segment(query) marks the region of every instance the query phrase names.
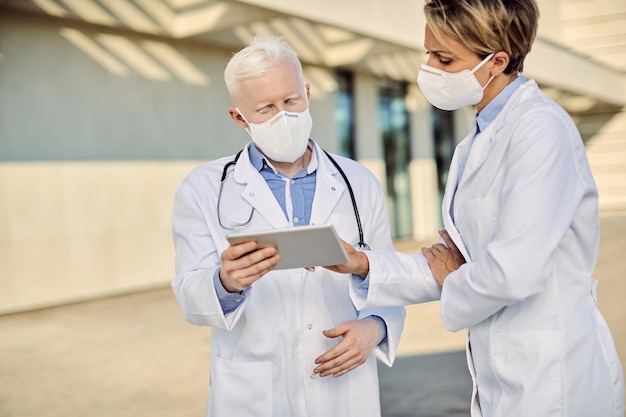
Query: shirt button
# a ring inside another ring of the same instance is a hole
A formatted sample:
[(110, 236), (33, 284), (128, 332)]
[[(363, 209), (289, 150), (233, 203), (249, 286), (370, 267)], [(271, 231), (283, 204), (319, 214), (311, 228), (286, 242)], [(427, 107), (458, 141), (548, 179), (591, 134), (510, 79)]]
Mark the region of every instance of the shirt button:
[(293, 179), (291, 179), (290, 183), (293, 184), (295, 184), (295, 180)]
[(294, 217), (294, 220), (293, 218), (294, 223), (299, 223), (299, 219), (300, 220), (298, 217)]

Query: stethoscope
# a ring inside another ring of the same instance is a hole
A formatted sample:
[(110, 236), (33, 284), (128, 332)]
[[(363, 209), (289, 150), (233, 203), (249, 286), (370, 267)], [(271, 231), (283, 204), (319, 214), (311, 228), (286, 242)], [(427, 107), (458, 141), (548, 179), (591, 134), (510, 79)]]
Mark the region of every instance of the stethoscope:
[[(359, 250), (371, 250), (371, 248), (364, 240), (363, 230), (357, 205), (353, 190), (349, 181), (345, 173), (333, 157), (327, 152), (324, 149), (323, 151), (329, 159), (338, 170), (342, 177), (348, 189), (353, 207), (355, 218), (357, 225), (359, 237), (359, 241), (353, 246)], [(219, 224), (223, 229), (230, 230), (236, 230), (250, 223), (255, 210), (253, 206), (249, 218), (244, 222), (240, 223), (234, 222), (230, 222), (228, 226), (224, 225), (221, 219), (220, 212), (220, 206), (223, 187), (228, 175), (228, 171), (230, 167), (236, 164), (243, 150), (240, 150), (232, 161), (229, 162), (224, 166), (220, 182), (217, 206), (217, 215)]]

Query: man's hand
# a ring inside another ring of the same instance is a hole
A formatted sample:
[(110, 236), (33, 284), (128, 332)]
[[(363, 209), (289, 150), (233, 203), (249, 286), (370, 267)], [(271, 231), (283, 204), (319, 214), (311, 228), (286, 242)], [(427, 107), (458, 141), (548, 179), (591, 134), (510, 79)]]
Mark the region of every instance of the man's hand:
[(345, 273), (354, 274), (365, 278), (369, 272), (369, 261), (367, 257), (363, 252), (356, 249), (353, 246), (342, 240), (343, 246), (349, 258), (348, 262), (344, 264), (329, 266), (324, 266), (329, 270), (340, 273)]
[(422, 253), (427, 260), (434, 277), (440, 286), (443, 286), (443, 283), (448, 275), (459, 268), (459, 267), (466, 262), (463, 256), (454, 243), (445, 229), (439, 232), (441, 237), (445, 240), (446, 245), (439, 243), (433, 245), (429, 248), (422, 248)]
[(344, 322), (332, 329), (322, 331), (326, 337), (333, 338), (341, 336), (342, 340), (335, 346), (316, 359), (315, 363), (319, 365), (314, 369), (314, 373), (324, 376), (333, 375), (333, 377), (339, 377), (356, 368), (365, 362), (377, 344), (380, 336), (380, 328), (377, 322), (373, 319), (367, 319), (360, 320), (355, 320)]
[(272, 247), (257, 249), (257, 243), (253, 241), (249, 241), (237, 245), (229, 246), (221, 255), (221, 265), (219, 273), (219, 277), (222, 284), (227, 291), (233, 293), (242, 291), (275, 267), (280, 259), (276, 249)]

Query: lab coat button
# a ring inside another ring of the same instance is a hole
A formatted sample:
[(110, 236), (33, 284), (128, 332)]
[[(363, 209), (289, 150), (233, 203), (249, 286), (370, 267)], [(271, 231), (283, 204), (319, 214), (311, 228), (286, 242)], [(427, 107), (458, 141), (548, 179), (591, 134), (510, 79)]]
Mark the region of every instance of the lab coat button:
[(334, 187), (331, 187), (332, 192), (333, 191), (336, 191), (336, 187), (332, 186)]
[(307, 328), (308, 326), (308, 329), (312, 329), (313, 325), (312, 327), (312, 324), (308, 324)]
[(316, 378), (315, 377), (315, 374), (311, 374), (310, 377), (312, 379)]

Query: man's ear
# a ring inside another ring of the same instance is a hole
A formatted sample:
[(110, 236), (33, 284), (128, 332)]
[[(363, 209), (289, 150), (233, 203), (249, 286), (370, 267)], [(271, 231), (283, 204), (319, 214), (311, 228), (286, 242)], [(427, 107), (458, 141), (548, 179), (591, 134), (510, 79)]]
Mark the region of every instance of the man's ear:
[(247, 122), (245, 121), (243, 117), (236, 108), (232, 107), (227, 109), (231, 118), (239, 125), (244, 128), (248, 128), (249, 126)]
[(499, 51), (493, 55), (492, 60), (494, 64), (491, 70), (491, 76), (498, 76), (504, 72), (508, 65), (510, 61), (510, 57), (508, 53), (504, 51)]

